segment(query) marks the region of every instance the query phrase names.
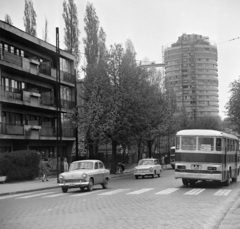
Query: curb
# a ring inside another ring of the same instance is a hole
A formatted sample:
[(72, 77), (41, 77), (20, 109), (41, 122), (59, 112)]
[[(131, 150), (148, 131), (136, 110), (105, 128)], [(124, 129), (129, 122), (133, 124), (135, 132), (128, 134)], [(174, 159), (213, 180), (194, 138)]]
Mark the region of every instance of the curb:
[[(59, 188), (59, 185), (54, 186), (48, 187), (33, 189), (25, 190), (17, 191), (2, 193), (0, 193), (0, 197), (1, 196), (11, 195), (24, 193), (31, 192), (46, 190), (51, 189)], [(134, 173), (132, 172), (125, 172), (127, 173), (119, 174), (111, 174), (116, 176), (112, 177), (110, 178), (112, 179), (122, 177), (131, 175)]]

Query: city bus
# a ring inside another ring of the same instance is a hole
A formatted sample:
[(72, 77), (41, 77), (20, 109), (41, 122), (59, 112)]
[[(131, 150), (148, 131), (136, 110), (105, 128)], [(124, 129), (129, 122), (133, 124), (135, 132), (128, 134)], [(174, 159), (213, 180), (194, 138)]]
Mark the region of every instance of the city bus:
[(227, 186), (229, 186), (231, 179), (234, 183), (236, 181), (239, 174), (239, 163), (238, 159), (239, 151), (239, 138), (233, 135), (214, 130), (193, 129), (191, 130), (182, 130), (176, 133), (176, 139), (175, 162), (175, 179), (181, 178), (184, 185), (194, 185), (198, 181), (204, 181), (208, 180), (220, 182)]

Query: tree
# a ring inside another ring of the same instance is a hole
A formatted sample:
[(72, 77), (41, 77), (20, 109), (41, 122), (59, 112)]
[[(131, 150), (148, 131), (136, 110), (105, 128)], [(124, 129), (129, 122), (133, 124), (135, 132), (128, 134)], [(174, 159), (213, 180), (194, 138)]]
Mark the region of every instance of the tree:
[(25, 32), (26, 32), (31, 35), (36, 36), (37, 36), (36, 29), (36, 19), (37, 15), (34, 9), (32, 0), (25, 0), (25, 5), (24, 14), (23, 21), (24, 19)]
[(11, 18), (7, 13), (5, 16), (5, 22), (11, 25), (13, 25)]
[(80, 33), (79, 27), (78, 22), (79, 24), (78, 18), (77, 7), (73, 0), (63, 1), (63, 14), (62, 14), (65, 24), (64, 33), (64, 42), (67, 51), (75, 56), (75, 67), (78, 75), (79, 74), (78, 65), (79, 67), (80, 57), (80, 48), (79, 50), (80, 43), (79, 39)]
[(46, 17), (45, 20), (45, 26), (43, 32), (43, 36), (42, 36), (44, 41), (47, 42), (49, 41), (48, 36), (48, 21)]
[(235, 81), (230, 84), (230, 97), (225, 107), (227, 110), (227, 114), (231, 122), (234, 126), (234, 131), (238, 131), (236, 132), (240, 133), (240, 76), (238, 80), (233, 80)]

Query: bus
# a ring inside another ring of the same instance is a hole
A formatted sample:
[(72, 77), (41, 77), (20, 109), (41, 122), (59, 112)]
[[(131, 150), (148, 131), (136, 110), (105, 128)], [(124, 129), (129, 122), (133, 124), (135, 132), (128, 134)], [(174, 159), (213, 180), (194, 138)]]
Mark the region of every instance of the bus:
[(233, 135), (214, 130), (193, 129), (191, 130), (182, 130), (176, 133), (176, 140), (175, 163), (175, 179), (181, 178), (184, 185), (194, 185), (198, 181), (204, 181), (208, 180), (220, 182), (229, 187), (231, 179), (234, 183), (236, 181), (239, 174), (239, 161), (238, 157), (239, 153), (239, 138)]
[(175, 169), (175, 146), (172, 146), (170, 149), (170, 162), (172, 169)]

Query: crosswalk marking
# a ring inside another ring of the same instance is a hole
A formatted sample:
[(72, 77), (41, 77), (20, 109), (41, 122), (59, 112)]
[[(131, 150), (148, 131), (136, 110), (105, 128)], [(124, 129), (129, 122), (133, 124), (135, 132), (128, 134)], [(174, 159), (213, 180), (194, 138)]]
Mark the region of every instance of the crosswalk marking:
[(155, 193), (156, 195), (160, 194), (158, 195), (166, 195), (174, 192), (180, 189), (178, 188), (168, 188), (168, 189)]
[(76, 197), (81, 196), (79, 197), (83, 196), (97, 193), (98, 192), (104, 191), (102, 190), (96, 190), (92, 192), (81, 193), (73, 195), (70, 196), (72, 197)]
[(66, 195), (66, 193), (58, 193), (60, 194), (55, 194), (47, 196), (43, 196), (42, 198), (48, 198), (55, 197), (59, 196)]
[(3, 199), (13, 198), (25, 195), (33, 194), (35, 192), (32, 192), (28, 193), (23, 193), (19, 194), (9, 195), (1, 197), (0, 196), (0, 200)]
[(199, 189), (195, 188), (197, 189), (193, 189), (186, 193), (184, 194), (187, 195), (197, 195), (204, 191), (206, 189)]
[(25, 199), (34, 197), (43, 195), (47, 195), (55, 192), (46, 192), (48, 193), (43, 193), (32, 195), (25, 196), (17, 198), (15, 199)]
[(133, 195), (136, 194), (141, 194), (145, 192), (147, 192), (154, 189), (155, 188), (146, 188), (144, 189), (136, 190), (136, 191), (128, 193), (126, 193), (131, 195), (132, 193)]
[(128, 191), (130, 189), (119, 189), (112, 191), (103, 193), (101, 194), (97, 194), (100, 195), (111, 195), (125, 191)]
[(231, 191), (232, 190), (225, 189), (223, 190), (219, 190), (215, 193), (213, 194), (216, 196), (227, 196)]
[[(0, 196), (0, 200), (9, 199), (9, 198), (22, 199), (26, 199), (34, 197), (48, 198), (61, 197), (59, 196), (76, 197), (80, 197), (93, 194), (92, 195), (96, 194), (100, 196), (108, 196), (126, 192), (132, 189), (119, 189), (108, 191), (102, 189), (100, 190), (95, 190), (91, 192), (81, 192), (76, 194), (72, 193), (68, 193), (50, 192), (39, 193), (33, 192), (16, 194), (12, 195)], [(159, 191), (160, 192), (155, 192), (155, 195), (168, 195), (179, 190), (184, 190), (180, 188), (167, 188), (167, 189)], [(194, 188), (183, 194), (188, 196), (193, 195), (198, 195), (207, 189), (199, 188)], [(142, 189), (137, 190), (130, 192), (124, 194), (128, 195), (138, 195), (155, 189), (153, 188), (144, 188)], [(233, 190), (227, 189), (220, 189), (213, 194), (211, 195), (218, 196), (227, 196)], [(104, 193), (99, 193), (99, 192), (103, 192)]]

